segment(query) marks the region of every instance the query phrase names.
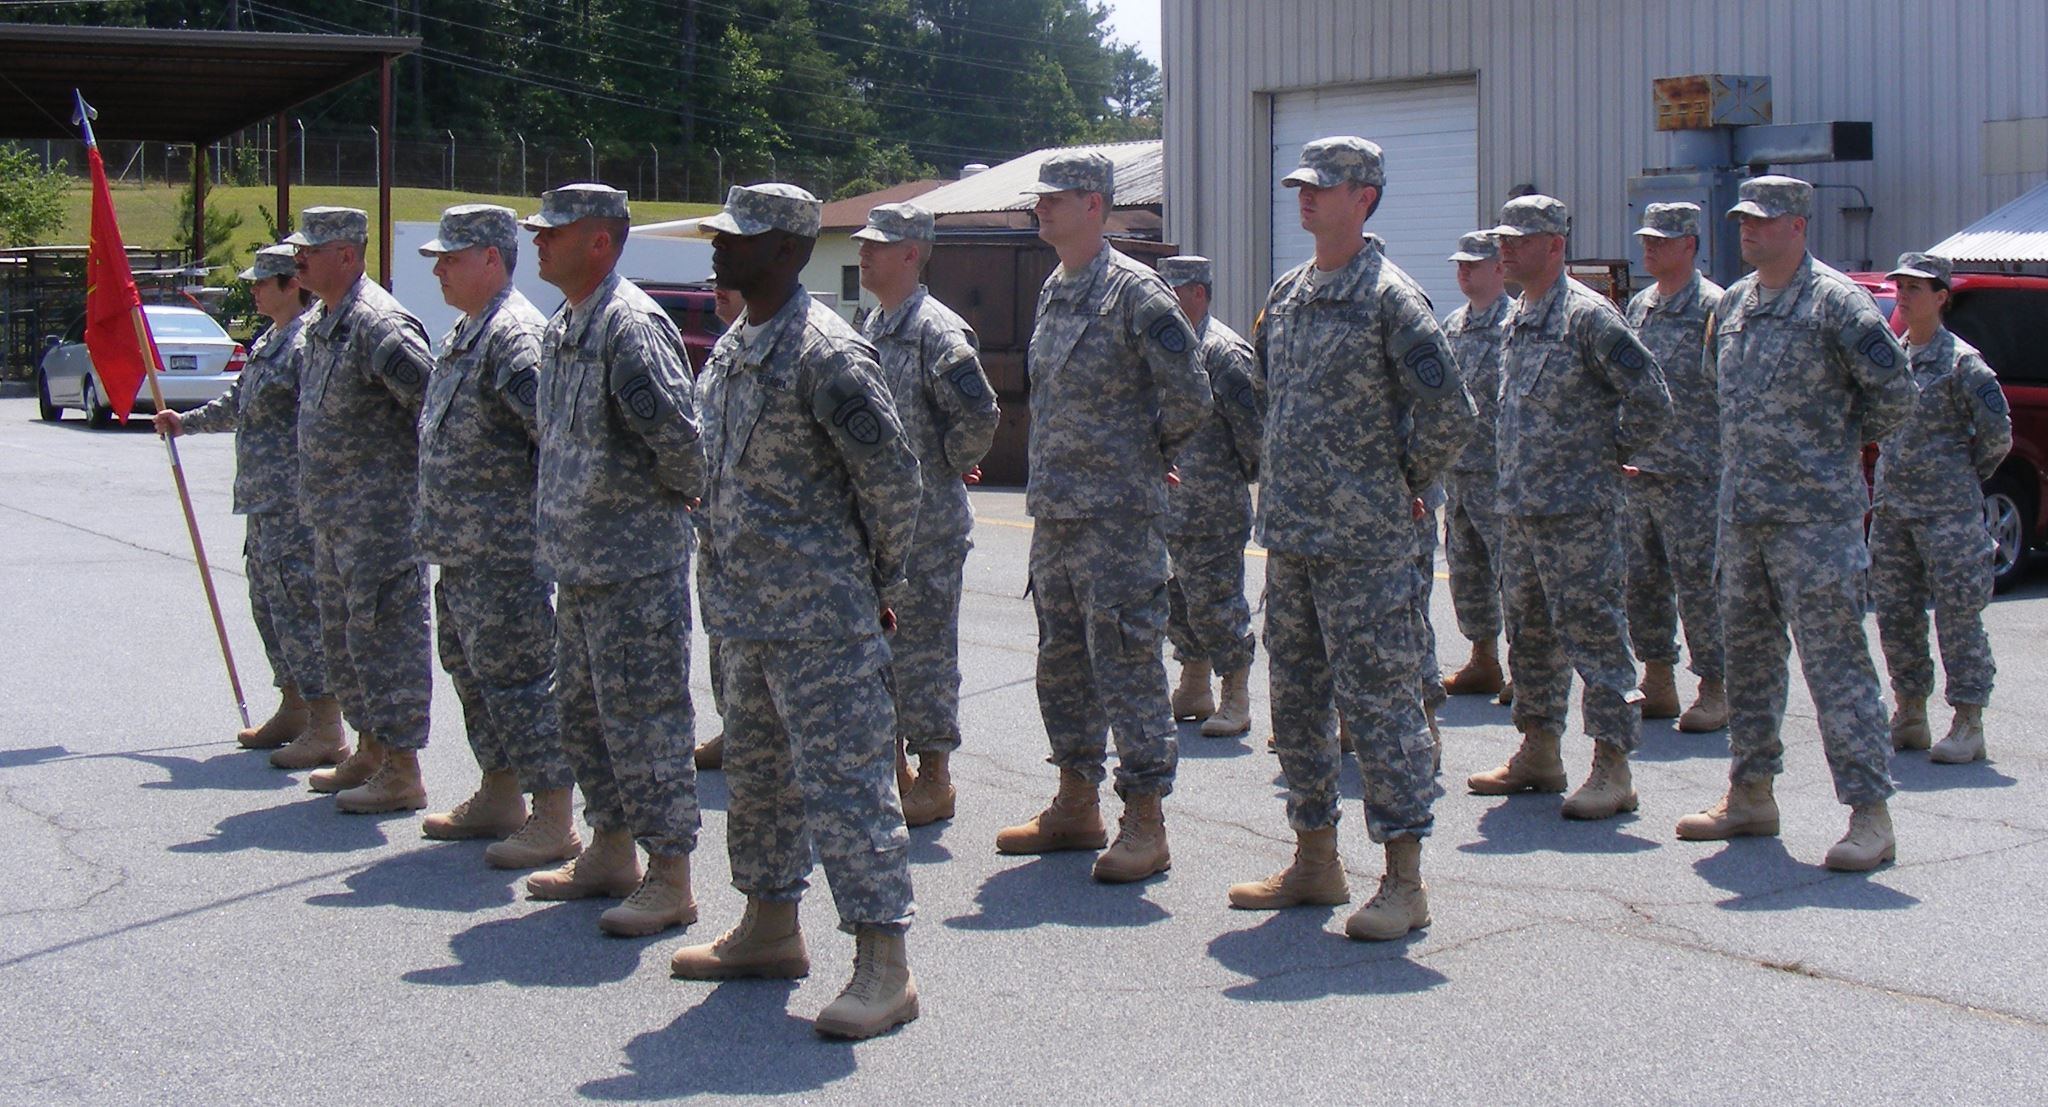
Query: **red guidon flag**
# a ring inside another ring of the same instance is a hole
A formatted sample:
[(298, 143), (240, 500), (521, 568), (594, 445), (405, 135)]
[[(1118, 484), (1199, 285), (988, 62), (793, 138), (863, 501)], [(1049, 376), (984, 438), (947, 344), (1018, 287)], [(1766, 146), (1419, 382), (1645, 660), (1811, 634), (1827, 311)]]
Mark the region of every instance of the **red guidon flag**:
[(147, 320), (140, 312), (140, 299), (126, 256), (100, 154), (91, 127), (92, 110), (80, 97), (76, 122), (83, 126), (93, 187), (87, 267), (86, 323), (83, 337), (109, 406), (125, 424), (144, 379), (146, 352), (140, 343), (147, 332)]

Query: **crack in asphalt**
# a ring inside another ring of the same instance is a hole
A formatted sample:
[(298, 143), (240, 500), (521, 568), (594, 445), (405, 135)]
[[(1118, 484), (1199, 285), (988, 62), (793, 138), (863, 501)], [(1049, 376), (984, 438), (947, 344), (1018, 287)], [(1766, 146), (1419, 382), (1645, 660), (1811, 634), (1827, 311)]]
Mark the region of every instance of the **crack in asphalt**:
[[(0, 507), (28, 517), (103, 539), (138, 551), (155, 555), (190, 565), (197, 565), (193, 556), (141, 544), (125, 538), (63, 519), (22, 508), (14, 504), (0, 503)], [(245, 574), (217, 563), (209, 556), (209, 567), (217, 574), (246, 580)]]
[(87, 856), (74, 846), (73, 839), (90, 828), (70, 824), (59, 814), (39, 810), (17, 797), (15, 787), (0, 786), (0, 801), (28, 815), (56, 833), (58, 852), (95, 876), (112, 875), (109, 882), (89, 893), (76, 903), (65, 905), (47, 905), (0, 911), (0, 919), (35, 915), (71, 913), (89, 908), (102, 897), (129, 883), (130, 875), (126, 867), (101, 863)]

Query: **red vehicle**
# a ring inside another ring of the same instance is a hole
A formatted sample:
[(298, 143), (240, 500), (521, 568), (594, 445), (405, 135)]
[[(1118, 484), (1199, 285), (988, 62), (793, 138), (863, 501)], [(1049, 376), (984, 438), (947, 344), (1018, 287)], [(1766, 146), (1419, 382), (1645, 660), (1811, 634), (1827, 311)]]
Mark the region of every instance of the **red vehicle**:
[[(1995, 540), (1995, 587), (2002, 592), (2025, 577), (2029, 552), (2048, 543), (2048, 514), (2041, 509), (2048, 500), (2048, 277), (2001, 274), (1955, 272), (1952, 277), (1950, 310), (1945, 323), (1954, 333), (1977, 348), (1998, 377), (2009, 407), (2014, 443), (2004, 464), (1984, 486), (1986, 523)], [(1895, 286), (1881, 273), (1857, 273), (1850, 276), (1872, 293), (1897, 330), (1904, 330), (1895, 310)]]
[(635, 279), (636, 284), (662, 307), (681, 332), (692, 373), (700, 372), (713, 347), (726, 328), (716, 316), (713, 286), (707, 282), (675, 284)]

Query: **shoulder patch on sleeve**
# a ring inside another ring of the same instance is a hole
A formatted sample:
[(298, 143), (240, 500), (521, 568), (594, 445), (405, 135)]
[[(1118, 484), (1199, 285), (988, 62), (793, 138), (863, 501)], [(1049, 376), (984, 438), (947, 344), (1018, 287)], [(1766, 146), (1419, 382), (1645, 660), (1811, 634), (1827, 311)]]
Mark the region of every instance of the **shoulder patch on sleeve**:
[(1995, 380), (1983, 384), (1976, 390), (1976, 395), (1986, 408), (1995, 414), (2004, 415), (2008, 413), (2008, 404), (2001, 387)]
[(535, 407), (537, 398), (537, 373), (531, 368), (523, 368), (514, 372), (507, 382), (505, 390), (515, 403), (529, 410)]
[(1843, 329), (1841, 343), (1844, 349), (1884, 371), (1891, 371), (1898, 366), (1898, 356), (1895, 342), (1885, 324), (1873, 314), (1860, 314)]
[[(986, 398), (990, 392), (984, 382), (984, 375), (977, 361), (971, 356), (964, 356), (942, 374), (942, 378), (947, 382), (965, 399), (977, 402)], [(961, 354), (968, 353), (962, 349)]]
[(1643, 348), (1638, 340), (1628, 333), (1623, 333), (1615, 336), (1608, 347), (1607, 358), (1614, 365), (1631, 374), (1639, 374), (1646, 370), (1648, 361)]
[(1450, 378), (1448, 354), (1435, 343), (1425, 343), (1412, 347), (1401, 356), (1401, 364), (1411, 374), (1424, 391), (1433, 393), (1442, 389)]
[(1146, 329), (1145, 335), (1170, 354), (1183, 355), (1193, 347), (1192, 336), (1176, 312), (1169, 311), (1159, 314)]
[(893, 435), (893, 414), (882, 411), (861, 375), (842, 365), (813, 396), (813, 412), (832, 435), (864, 455), (879, 449)]

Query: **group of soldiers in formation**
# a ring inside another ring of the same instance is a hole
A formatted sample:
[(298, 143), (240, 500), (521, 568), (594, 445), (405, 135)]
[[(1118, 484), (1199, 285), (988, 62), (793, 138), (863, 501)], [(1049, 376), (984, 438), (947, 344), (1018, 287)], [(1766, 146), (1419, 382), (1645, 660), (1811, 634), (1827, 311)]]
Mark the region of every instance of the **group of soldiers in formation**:
[[(1686, 840), (1775, 834), (1789, 625), (1797, 639), (1839, 799), (1853, 811), (1827, 866), (1865, 871), (1893, 857), (1891, 750), (1929, 747), (1927, 601), (1934, 601), (1954, 723), (1934, 759), (1978, 759), (1993, 667), (1981, 623), (1992, 563), (1976, 489), (2010, 444), (2003, 398), (1981, 358), (1939, 324), (1949, 271), (1942, 258), (1907, 254), (1896, 273), (1909, 344), (1903, 349), (1867, 293), (1805, 252), (1810, 185), (1774, 175), (1744, 181), (1736, 208), (1750, 274), (1724, 292), (1695, 272), (1700, 209), (1651, 204), (1638, 231), (1655, 281), (1622, 312), (1563, 272), (1570, 215), (1557, 198), (1524, 195), (1452, 254), (1467, 303), (1439, 325), (1427, 297), (1364, 230), (1386, 187), (1380, 147), (1343, 135), (1309, 143), (1287, 177), (1316, 254), (1275, 282), (1249, 343), (1210, 315), (1211, 262), (1190, 254), (1148, 268), (1108, 246), (1113, 167), (1100, 153), (1063, 152), (1042, 163), (1034, 213), (1060, 264), (1041, 289), (1030, 346), (1029, 573), (1038, 626), (1037, 692), (1059, 784), (1047, 808), (996, 836), (1002, 854), (1096, 849), (1095, 880), (1137, 882), (1170, 867), (1162, 804), (1176, 777), (1176, 718), (1218, 737), (1247, 732), (1254, 637), (1242, 579), (1257, 483), (1273, 734), (1298, 849), (1284, 870), (1228, 889), (1239, 909), (1348, 901), (1336, 837), (1342, 752), (1356, 752), (1369, 838), (1385, 847), (1385, 876), (1344, 929), (1357, 940), (1392, 940), (1430, 923), (1419, 855), (1442, 790), (1436, 708), (1449, 693), (1500, 693), (1523, 740), (1508, 762), (1467, 781), (1480, 794), (1565, 791), (1560, 745), (1575, 670), (1592, 767), (1561, 813), (1594, 820), (1637, 808), (1629, 763), (1645, 717), (1675, 716), (1678, 619), (1700, 687), (1682, 728), (1730, 731), (1728, 793), (1676, 827)], [(677, 326), (616, 268), (630, 224), (626, 194), (591, 182), (547, 191), (535, 216), (477, 203), (448, 208), (424, 253), (460, 322), (432, 348), (419, 322), (364, 273), (365, 213), (317, 206), (244, 274), (271, 326), (229, 392), (201, 409), (155, 417), (161, 434), (234, 430), (252, 607), (283, 702), (239, 738), (354, 813), (424, 808), (431, 635), (458, 696), (482, 782), (470, 798), (422, 822), (427, 838), (489, 838), (488, 865), (527, 870), (534, 898), (617, 897), (601, 928), (637, 936), (695, 922), (696, 769), (727, 773), (729, 867), (745, 913), (723, 936), (673, 954), (681, 978), (802, 977), (810, 966), (796, 911), (816, 855), (856, 951), (852, 981), (815, 1021), (821, 1034), (866, 1038), (918, 1015), (904, 938), (913, 911), (907, 828), (954, 815), (949, 756), (960, 745), (957, 627), (974, 483), (999, 415), (970, 327), (922, 286), (934, 218), (911, 203), (877, 206), (861, 232), (861, 281), (880, 303), (858, 331), (799, 282), (820, 228), (820, 201), (787, 183), (736, 187), (705, 221), (726, 330), (693, 382)], [(1442, 679), (1427, 614), (1440, 507), (1466, 665)], [(692, 553), (722, 736), (696, 750), (689, 673)], [(1868, 567), (1898, 706), (1888, 735), (1862, 622)], [(522, 226), (563, 305), (547, 318), (511, 285)], [(1112, 843), (1098, 801), (1110, 738), (1122, 815)], [(1861, 448), (1883, 440), (1869, 544)], [(588, 843), (572, 821), (571, 787), (583, 789)], [(1169, 691), (1162, 639), (1181, 664)]]

